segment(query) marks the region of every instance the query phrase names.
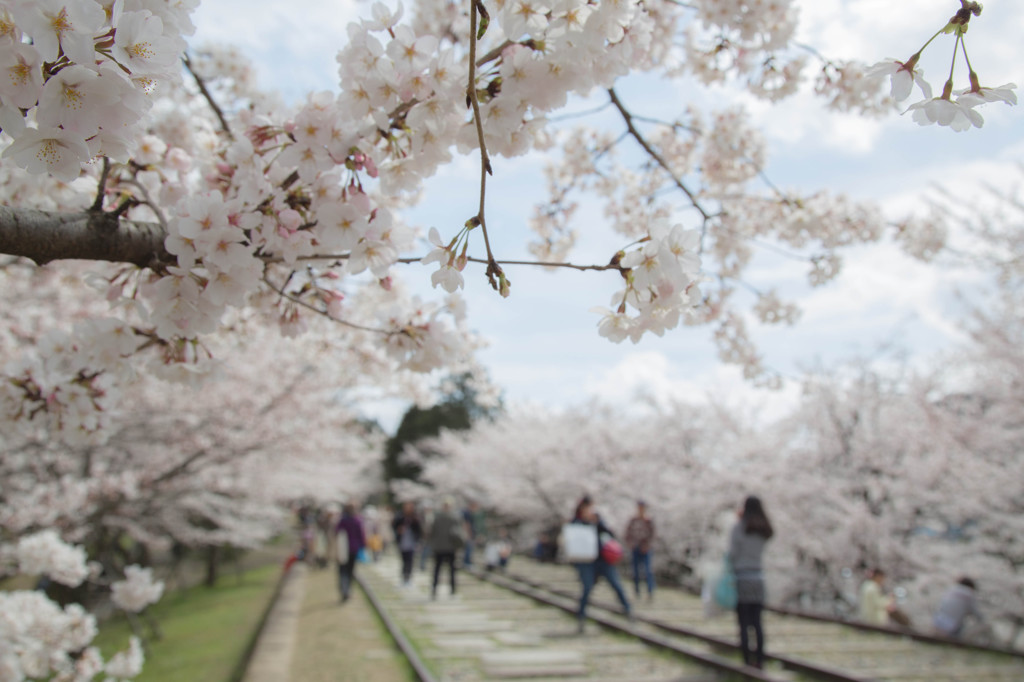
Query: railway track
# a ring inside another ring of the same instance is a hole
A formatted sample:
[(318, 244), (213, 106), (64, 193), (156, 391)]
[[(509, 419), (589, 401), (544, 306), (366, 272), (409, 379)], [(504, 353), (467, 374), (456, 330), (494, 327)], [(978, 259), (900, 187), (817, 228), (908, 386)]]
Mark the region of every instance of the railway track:
[(525, 679), (535, 682), (575, 680), (582, 682), (715, 682), (733, 680), (777, 682), (804, 678), (766, 674), (735, 663), (704, 648), (681, 656), (677, 644), (668, 643), (656, 634), (647, 633), (621, 616), (596, 614), (586, 633), (580, 636), (567, 598), (560, 607), (463, 571), (459, 573), (458, 593), (454, 598), (444, 588), (435, 601), (429, 597), (428, 575), (416, 572), (412, 586), (399, 585), (397, 561), (386, 559), (359, 570), (361, 585), (421, 682), (478, 682)]
[(702, 623), (703, 628), (691, 628), (679, 616), (694, 608), (687, 595), (664, 589), (653, 604), (638, 603), (639, 618), (632, 622), (605, 603), (612, 592), (599, 586), (589, 615), (592, 622), (584, 635), (577, 635), (575, 615), (577, 588), (572, 568), (519, 563), (513, 575), (459, 573), (459, 593), (453, 597), (443, 588), (437, 600), (430, 599), (427, 574), (417, 573), (411, 586), (400, 586), (397, 561), (386, 559), (360, 570), (361, 584), (421, 682), (476, 682), (517, 679), (545, 682), (570, 679), (587, 682), (715, 682), (722, 680), (755, 680), (761, 682), (794, 682), (821, 680), (833, 682), (975, 680), (1024, 680), (1024, 667), (1002, 662), (970, 661), (966, 666), (939, 654), (941, 665), (970, 671), (959, 677), (935, 676), (933, 658), (918, 656), (913, 664), (901, 667), (902, 676), (884, 675), (886, 665), (848, 666), (843, 655), (884, 660), (906, 655), (901, 643), (892, 638), (868, 642), (821, 632), (820, 624), (808, 621), (782, 627), (783, 616), (768, 617), (769, 652), (776, 654), (763, 672), (742, 665), (733, 643), (734, 629), (731, 618)]
[[(911, 635), (883, 629), (874, 629), (788, 613), (765, 612), (765, 625), (770, 674), (797, 675), (787, 679), (870, 680), (882, 682), (1024, 682), (1024, 655), (950, 643), (919, 635)], [(700, 599), (682, 591), (662, 588), (654, 601), (636, 600), (637, 625), (650, 628), (668, 637), (703, 641), (723, 656), (736, 651), (736, 621), (727, 614), (717, 619), (705, 619)], [(579, 590), (572, 567), (537, 563), (524, 560), (516, 562), (508, 575), (487, 578), (516, 591), (526, 590), (574, 602)], [(593, 604), (605, 613), (617, 612), (620, 606), (611, 603), (612, 591), (606, 586), (595, 591)]]

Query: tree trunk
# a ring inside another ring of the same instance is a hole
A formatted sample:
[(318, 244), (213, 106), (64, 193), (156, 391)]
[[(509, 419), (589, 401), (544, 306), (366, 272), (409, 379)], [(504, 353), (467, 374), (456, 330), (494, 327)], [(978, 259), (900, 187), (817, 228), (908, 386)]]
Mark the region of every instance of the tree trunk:
[(208, 545), (205, 549), (205, 559), (206, 569), (205, 586), (212, 587), (216, 585), (218, 576), (220, 552), (220, 547), (213, 545)]

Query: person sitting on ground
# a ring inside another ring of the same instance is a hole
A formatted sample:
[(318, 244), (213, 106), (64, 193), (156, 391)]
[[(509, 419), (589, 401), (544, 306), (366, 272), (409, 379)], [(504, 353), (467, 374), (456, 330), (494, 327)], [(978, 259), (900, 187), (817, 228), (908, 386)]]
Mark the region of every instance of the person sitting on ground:
[(507, 566), (509, 558), (512, 552), (512, 546), (508, 536), (508, 530), (503, 528), (499, 532), (499, 537), (487, 543), (484, 552), (485, 556), (486, 570), (491, 571), (497, 570), (504, 571)]
[(878, 567), (868, 572), (868, 579), (863, 582), (859, 591), (859, 617), (861, 621), (870, 625), (883, 626), (889, 625), (890, 613), (894, 607), (891, 598), (885, 594), (884, 587), (886, 572)]
[(968, 618), (973, 617), (979, 622), (983, 621), (982, 615), (978, 608), (975, 582), (970, 577), (962, 577), (944, 595), (933, 618), (933, 625), (937, 634), (948, 637), (956, 638), (961, 636)]

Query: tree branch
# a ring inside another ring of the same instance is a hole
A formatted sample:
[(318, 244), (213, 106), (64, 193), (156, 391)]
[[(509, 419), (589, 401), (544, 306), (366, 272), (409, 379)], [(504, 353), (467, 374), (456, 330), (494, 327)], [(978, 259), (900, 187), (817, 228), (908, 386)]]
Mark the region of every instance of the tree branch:
[(689, 200), (692, 205), (701, 215), (706, 223), (711, 218), (711, 214), (702, 206), (696, 194), (689, 189), (672, 169), (662, 156), (656, 151), (637, 129), (633, 123), (634, 117), (625, 107), (619, 99), (614, 89), (609, 89), (608, 92), (612, 103), (619, 112), (626, 124), (629, 133), (652, 159), (668, 174), (673, 183)]
[(193, 77), (201, 93), (208, 103), (220, 123), (222, 129), (229, 139), (234, 140), (233, 134), (222, 110), (207, 87), (204, 79), (196, 73), (192, 66), (191, 60), (187, 54), (183, 57), (183, 64)]
[(157, 270), (175, 262), (175, 257), (167, 252), (164, 245), (166, 231), (159, 224), (121, 219), (111, 214), (82, 212), (78, 213), (49, 212), (32, 209), (0, 206), (0, 253), (28, 258), (40, 265), (56, 260), (89, 260), (128, 263)]

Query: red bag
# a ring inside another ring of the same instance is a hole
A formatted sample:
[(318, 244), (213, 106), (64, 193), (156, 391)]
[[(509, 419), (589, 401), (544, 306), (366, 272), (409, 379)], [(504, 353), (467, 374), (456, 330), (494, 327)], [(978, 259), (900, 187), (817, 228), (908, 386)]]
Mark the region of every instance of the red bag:
[(624, 557), (624, 551), (622, 546), (616, 539), (609, 538), (602, 543), (600, 554), (602, 559), (609, 564), (613, 565), (618, 563)]

